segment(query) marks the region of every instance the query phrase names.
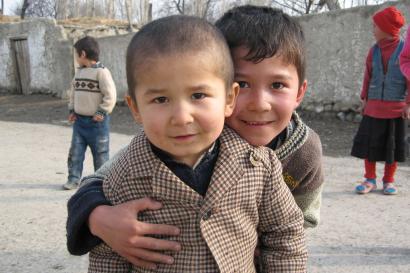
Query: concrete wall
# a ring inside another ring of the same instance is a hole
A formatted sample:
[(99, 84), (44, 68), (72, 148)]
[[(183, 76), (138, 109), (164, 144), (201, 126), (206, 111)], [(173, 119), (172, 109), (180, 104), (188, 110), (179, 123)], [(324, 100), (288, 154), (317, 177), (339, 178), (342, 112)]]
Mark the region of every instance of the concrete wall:
[(117, 100), (122, 101), (127, 91), (126, 72), (125, 68), (126, 52), (127, 47), (134, 33), (128, 34), (101, 38), (97, 38), (100, 46), (100, 60), (110, 71), (113, 77), (117, 90)]
[[(390, 5), (394, 5), (404, 13), (410, 23), (410, 19), (408, 8), (404, 5), (409, 5), (410, 1), (399, 1), (397, 2), (387, 3), (381, 6), (371, 6), (348, 9), (339, 11), (301, 17), (300, 21), (304, 29), (307, 43), (307, 55), (308, 65), (307, 69), (308, 91), (302, 104), (301, 108), (318, 112), (327, 111), (346, 111), (350, 109), (355, 109), (359, 104), (359, 97), (361, 90), (366, 57), (371, 46), (375, 43), (372, 30), (373, 29), (372, 16), (376, 11)], [(405, 38), (404, 33), (407, 27), (403, 27), (402, 32), (402, 37)]]
[(30, 78), (29, 93), (51, 93), (60, 96), (68, 89), (72, 76), (73, 71), (72, 58), (72, 43), (66, 39), (62, 28), (56, 24), (54, 20), (44, 19), (35, 19), (22, 22), (4, 24), (0, 24), (0, 92), (6, 92), (13, 93), (17, 91), (17, 86), (14, 61), (11, 46), (11, 40), (16, 37), (26, 37), (28, 45)]

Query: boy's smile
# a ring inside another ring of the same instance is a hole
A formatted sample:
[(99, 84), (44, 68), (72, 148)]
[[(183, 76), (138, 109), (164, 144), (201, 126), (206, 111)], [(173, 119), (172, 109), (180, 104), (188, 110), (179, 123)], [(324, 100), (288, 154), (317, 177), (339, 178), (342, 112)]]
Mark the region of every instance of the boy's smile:
[(182, 54), (156, 57), (141, 65), (135, 73), (137, 80), (135, 93), (136, 97), (136, 105), (131, 99), (127, 98), (135, 119), (143, 125), (145, 134), (153, 145), (168, 153), (177, 161), (193, 166), (201, 155), (210, 147), (219, 136), (223, 129), (225, 117), (231, 114), (234, 105), (236, 93), (232, 92), (228, 97), (224, 81), (216, 74), (211, 58), (206, 54)]
[(239, 83), (240, 91), (237, 99), (236, 106), (232, 115), (226, 119), (228, 125), (238, 133), (243, 138), (251, 144), (257, 146), (264, 146), (268, 144), (286, 128), (291, 119), (292, 113), (302, 100), (307, 86), (306, 80), (299, 88), (299, 80), (296, 67), (283, 61), (283, 59), (278, 55), (265, 59), (258, 63), (245, 60), (248, 50), (245, 46), (232, 49), (232, 53), (235, 70), (235, 81)]

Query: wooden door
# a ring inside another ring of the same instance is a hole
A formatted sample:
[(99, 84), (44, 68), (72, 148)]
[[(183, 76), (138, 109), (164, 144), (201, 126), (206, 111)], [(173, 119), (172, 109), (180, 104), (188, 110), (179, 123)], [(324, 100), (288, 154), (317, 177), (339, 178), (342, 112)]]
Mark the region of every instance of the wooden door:
[(30, 94), (30, 61), (28, 48), (27, 39), (25, 38), (16, 38), (11, 40), (12, 48), (14, 55), (15, 72), (16, 78), (16, 85), (18, 94)]

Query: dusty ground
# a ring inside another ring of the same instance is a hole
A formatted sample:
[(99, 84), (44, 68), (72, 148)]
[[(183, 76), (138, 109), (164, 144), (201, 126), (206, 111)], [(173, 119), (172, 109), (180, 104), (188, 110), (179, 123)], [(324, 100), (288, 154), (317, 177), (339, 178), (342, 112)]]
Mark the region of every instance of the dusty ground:
[[(86, 272), (87, 257), (75, 257), (68, 254), (65, 247), (66, 202), (73, 192), (59, 190), (67, 177), (66, 158), (71, 136), (71, 129), (66, 122), (66, 103), (53, 97), (38, 96), (0, 96), (0, 272), (14, 273), (37, 272), (45, 273), (52, 272)], [(383, 196), (380, 191), (364, 196), (356, 195), (353, 190), (357, 180), (362, 178), (362, 162), (348, 156), (353, 134), (357, 128), (357, 124), (343, 122), (328, 116), (320, 116), (303, 113), (304, 120), (321, 135), (324, 151), (324, 166), (326, 177), (326, 186), (323, 194), (322, 223), (315, 231), (309, 231), (308, 240), (310, 253), (309, 272), (389, 273), (410, 272), (410, 192), (409, 188), (410, 176), (410, 163), (400, 165), (396, 178), (400, 192), (399, 196)], [(127, 108), (118, 106), (115, 110), (112, 119), (111, 149), (112, 154), (128, 142), (137, 128), (130, 117)], [(85, 175), (93, 172), (89, 153), (85, 167)], [(378, 165), (378, 172), (381, 176), (382, 165)]]

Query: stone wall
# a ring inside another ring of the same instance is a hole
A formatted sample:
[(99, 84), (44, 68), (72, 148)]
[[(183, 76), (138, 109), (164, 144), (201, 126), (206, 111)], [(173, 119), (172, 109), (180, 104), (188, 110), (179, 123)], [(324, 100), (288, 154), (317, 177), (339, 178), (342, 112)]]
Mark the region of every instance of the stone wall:
[(33, 19), (20, 22), (4, 24), (0, 24), (0, 92), (15, 93), (17, 89), (16, 68), (11, 44), (13, 39), (18, 38), (27, 39), (28, 57), (29, 59), (27, 63), (29, 74), (29, 93), (51, 93), (60, 96), (67, 90), (72, 79), (73, 71), (72, 43), (66, 38), (62, 28), (56, 24), (54, 20), (44, 19)]
[(122, 35), (99, 38), (97, 39), (99, 43), (101, 52), (100, 57), (101, 62), (109, 69), (113, 77), (113, 79), (116, 85), (117, 93), (117, 100), (122, 101), (127, 91), (126, 72), (125, 68), (126, 52), (127, 47), (134, 33)]
[[(65, 98), (75, 71), (75, 66), (73, 42), (86, 35), (90, 35), (97, 38), (100, 43), (102, 53), (100, 57), (102, 62), (109, 68), (120, 92), (119, 100), (122, 99), (122, 94), (126, 91), (125, 68), (125, 51), (132, 34), (126, 35), (118, 35), (128, 32), (124, 27), (106, 27), (84, 28), (78, 27), (57, 25), (55, 20), (49, 19), (43, 19), (35, 18), (17, 22), (0, 24), (0, 93), (17, 93), (17, 67), (11, 42), (15, 39), (26, 39), (28, 52), (27, 71), (29, 71), (29, 86), (27, 94), (36, 93), (52, 94), (61, 97)], [(107, 39), (103, 36), (115, 35)]]

